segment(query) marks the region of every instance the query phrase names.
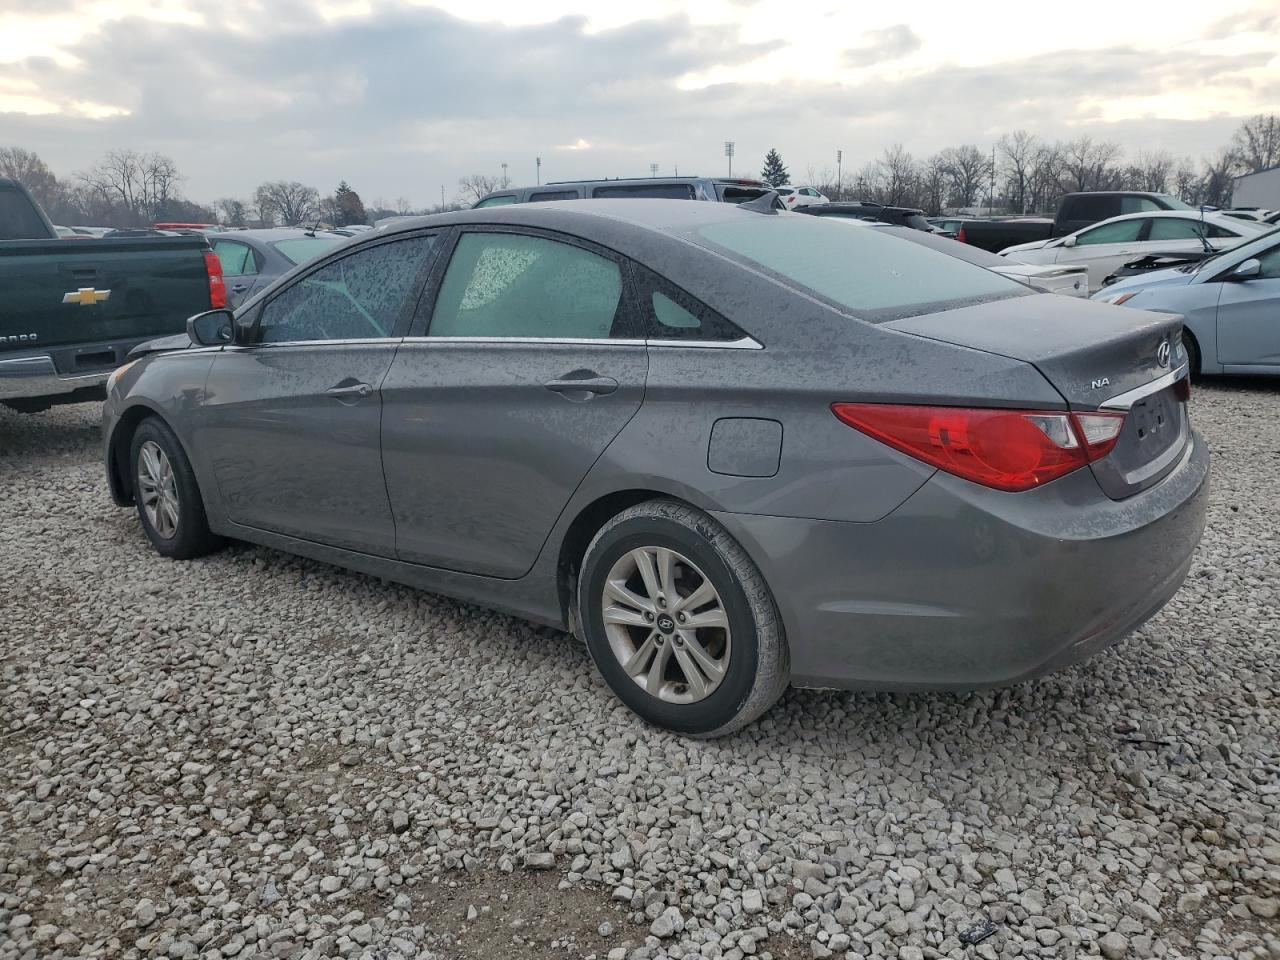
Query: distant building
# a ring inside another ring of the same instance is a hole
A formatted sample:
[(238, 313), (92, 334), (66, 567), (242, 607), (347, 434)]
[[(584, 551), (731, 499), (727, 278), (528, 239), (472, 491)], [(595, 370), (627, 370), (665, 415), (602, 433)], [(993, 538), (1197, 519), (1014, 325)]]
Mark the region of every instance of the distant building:
[(1255, 207), (1274, 210), (1280, 209), (1280, 166), (1275, 166), (1254, 173), (1235, 177), (1232, 195), (1232, 205), (1236, 207)]

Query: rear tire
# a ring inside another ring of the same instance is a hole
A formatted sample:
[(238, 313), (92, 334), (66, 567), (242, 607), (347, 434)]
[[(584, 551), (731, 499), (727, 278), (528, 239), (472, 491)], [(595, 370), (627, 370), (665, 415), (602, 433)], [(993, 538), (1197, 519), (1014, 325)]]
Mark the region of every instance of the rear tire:
[(1183, 345), (1188, 357), (1188, 377), (1197, 378), (1201, 375), (1201, 359), (1199, 346), (1194, 336), (1184, 329), (1182, 336)]
[(196, 477), (181, 444), (169, 426), (157, 417), (149, 417), (137, 427), (130, 445), (130, 465), (135, 503), (144, 531), (158, 552), (171, 559), (186, 560), (207, 554), (222, 546), (223, 540), (210, 532)]
[(683, 503), (661, 499), (632, 506), (604, 524), (585, 551), (578, 583), (578, 618), (596, 666), (617, 697), (649, 723), (690, 736), (711, 738), (734, 732), (753, 721), (777, 701), (789, 682), (789, 658), (781, 621), (767, 583), (741, 546), (709, 515)]

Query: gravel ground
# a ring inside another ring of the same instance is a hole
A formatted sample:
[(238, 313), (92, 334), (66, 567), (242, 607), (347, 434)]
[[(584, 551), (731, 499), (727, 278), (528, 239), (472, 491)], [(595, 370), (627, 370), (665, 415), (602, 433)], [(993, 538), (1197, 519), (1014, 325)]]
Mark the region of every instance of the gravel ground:
[[(1209, 526), (1190, 580), (1174, 601), (1137, 635), (1088, 663), (1016, 689), (963, 696), (793, 693), (753, 728), (716, 742), (690, 742), (640, 725), (602, 686), (583, 648), (569, 639), (486, 611), (266, 550), (237, 545), (203, 562), (171, 563), (151, 552), (133, 514), (109, 505), (98, 459), (97, 408), (88, 404), (24, 418), (0, 408), (0, 558), (0, 959), (66, 957), (659, 957), (1128, 957), (1280, 957), (1280, 385), (1215, 383), (1197, 388), (1193, 414), (1217, 454)], [(962, 941), (984, 927), (990, 934), (976, 946)]]

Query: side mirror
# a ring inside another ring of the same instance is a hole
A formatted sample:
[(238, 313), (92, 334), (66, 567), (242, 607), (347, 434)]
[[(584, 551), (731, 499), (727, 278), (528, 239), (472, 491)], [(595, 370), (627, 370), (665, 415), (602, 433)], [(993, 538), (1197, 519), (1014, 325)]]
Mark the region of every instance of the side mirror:
[(1256, 258), (1250, 258), (1240, 263), (1232, 270), (1227, 279), (1234, 281), (1244, 281), (1258, 278), (1261, 274), (1262, 269), (1260, 260)]
[(187, 333), (192, 342), (201, 346), (219, 346), (234, 343), (236, 338), (236, 327), (232, 312), (226, 309), (215, 309), (189, 317), (187, 321)]
[(1066, 237), (1063, 241), (1062, 246), (1070, 248), (1077, 245), (1077, 237), (1073, 235)]

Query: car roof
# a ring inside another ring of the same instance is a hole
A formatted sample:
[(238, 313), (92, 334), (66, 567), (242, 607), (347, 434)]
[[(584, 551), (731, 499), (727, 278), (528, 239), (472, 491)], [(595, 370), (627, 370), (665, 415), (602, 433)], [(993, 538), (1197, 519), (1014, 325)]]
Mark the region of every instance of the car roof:
[[(628, 198), (624, 199), (584, 199), (516, 204), (471, 209), (402, 220), (379, 228), (375, 233), (384, 235), (428, 227), (461, 224), (516, 224), (571, 229), (574, 223), (588, 224), (593, 221), (621, 223), (662, 233), (678, 232), (708, 224), (729, 221), (739, 218), (765, 215), (734, 204), (651, 198)], [(366, 230), (360, 238), (368, 238), (371, 232)]]

